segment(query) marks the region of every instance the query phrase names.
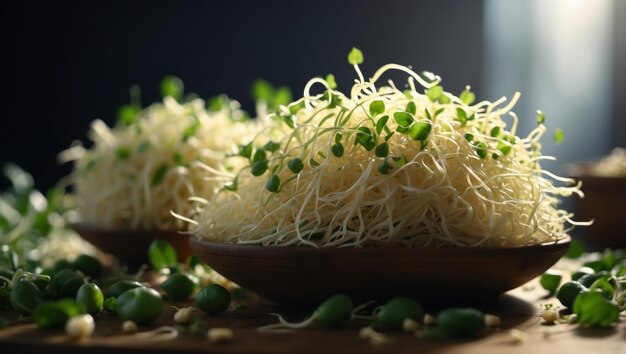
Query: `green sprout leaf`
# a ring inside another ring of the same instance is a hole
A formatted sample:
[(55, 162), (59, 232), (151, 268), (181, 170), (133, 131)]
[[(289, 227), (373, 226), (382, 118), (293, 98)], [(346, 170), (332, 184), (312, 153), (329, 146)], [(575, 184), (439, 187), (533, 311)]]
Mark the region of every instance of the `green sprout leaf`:
[(253, 82), (252, 87), (252, 97), (254, 101), (263, 101), (268, 102), (273, 101), (274, 92), (273, 94), (274, 89), (272, 85), (268, 82), (262, 79), (258, 79)]
[(375, 151), (375, 155), (378, 157), (382, 157), (384, 158), (388, 156), (389, 152), (389, 147), (386, 141), (376, 147)]
[(129, 148), (125, 147), (119, 147), (116, 151), (116, 155), (118, 159), (123, 160), (125, 160), (129, 158), (131, 154), (131, 150)]
[(456, 109), (457, 115), (456, 119), (462, 123), (462, 125), (466, 125), (467, 121), (470, 120), (466, 113), (464, 109), (460, 108), (458, 108)]
[(536, 121), (538, 125), (546, 123), (545, 122), (545, 115), (541, 110), (537, 110)]
[(277, 151), (280, 147), (280, 143), (274, 142), (270, 140), (270, 141), (265, 144), (263, 148), (265, 150), (271, 152), (273, 152)]
[(304, 167), (304, 165), (301, 159), (297, 158), (295, 158), (288, 162), (288, 168), (295, 174), (297, 174), (301, 172)]
[(487, 144), (486, 144), (483, 142), (478, 142), (480, 143), (476, 143), (475, 146), (476, 153), (481, 159), (485, 159), (487, 156)]
[(363, 55), (361, 51), (355, 47), (353, 47), (348, 55), (348, 63), (354, 65), (359, 65), (363, 63), (364, 59)]
[(500, 127), (496, 126), (491, 129), (490, 134), (491, 137), (498, 137), (500, 135), (501, 129)]
[(581, 292), (574, 301), (573, 312), (577, 315), (578, 323), (582, 325), (593, 327), (606, 327), (610, 326), (619, 319), (620, 308), (617, 303), (607, 299), (602, 292), (590, 291), (588, 292)]
[(161, 93), (162, 97), (170, 96), (177, 100), (177, 101), (181, 99), (183, 95), (184, 91), (184, 85), (181, 79), (175, 76), (165, 76), (161, 82)]
[(332, 144), (331, 150), (334, 156), (335, 155), (337, 157), (342, 157), (344, 153), (344, 148), (342, 144), (341, 143), (337, 143), (333, 145)]
[(275, 193), (279, 191), (280, 183), (280, 179), (278, 175), (274, 174), (272, 174), (268, 179), (266, 183), (266, 189), (271, 192)]
[(173, 154), (173, 159), (176, 165), (180, 165), (178, 166), (184, 165), (184, 163), (182, 155), (178, 152), (177, 152)]
[(253, 163), (251, 170), (252, 175), (256, 176), (260, 176), (264, 174), (267, 170), (268, 168), (268, 164), (267, 160), (261, 160)]
[(415, 140), (425, 141), (428, 137), (431, 131), (432, 127), (433, 126), (429, 123), (425, 122), (417, 122), (411, 126), (408, 133), (410, 137), (414, 139)]
[(326, 81), (331, 89), (336, 89), (337, 85), (335, 80), (335, 76), (332, 74), (328, 74), (325, 81)]
[(376, 130), (378, 134), (381, 134), (382, 130), (386, 128), (386, 124), (389, 118), (389, 116), (388, 115), (384, 115), (377, 121), (376, 126)]
[(468, 86), (466, 86), (465, 90), (460, 93), (459, 98), (460, 98), (462, 102), (468, 105), (472, 104), (475, 100), (475, 95), (474, 93), (470, 91), (470, 87)]
[(554, 141), (558, 144), (562, 143), (563, 139), (564, 139), (564, 135), (563, 131), (559, 128), (558, 127), (555, 131), (554, 136)]
[(390, 169), (392, 169), (392, 166), (385, 161), (383, 163), (379, 165), (378, 170), (381, 174), (388, 174)]
[(252, 160), (252, 163), (254, 163), (258, 161), (262, 161), (267, 160), (267, 158), (265, 150), (261, 149), (257, 149)]
[(367, 148), (371, 146), (371, 142), (372, 143), (376, 144), (373, 142), (373, 133), (370, 128), (364, 127), (359, 127), (357, 130), (356, 138), (355, 143), (360, 144), (365, 147), (368, 151), (372, 149), (371, 148)]
[(512, 150), (512, 146), (510, 142), (506, 140), (500, 140), (502, 141), (498, 142), (497, 149), (505, 156), (509, 154)]
[(183, 132), (182, 141), (185, 142), (191, 137), (195, 135), (197, 131), (200, 126), (200, 122), (198, 118), (194, 116), (194, 121), (188, 126), (187, 126)]
[(474, 138), (473, 134), (468, 133), (464, 135), (465, 139), (469, 142), (471, 142)]
[(165, 164), (163, 164), (156, 170), (152, 178), (151, 184), (153, 187), (159, 185), (164, 179), (168, 170), (168, 166)]
[(417, 110), (416, 105), (413, 101), (412, 101), (408, 103), (406, 107), (406, 112), (411, 113), (409, 114), (415, 115)]
[(410, 113), (403, 111), (398, 111), (393, 114), (395, 120), (400, 127), (407, 128), (413, 123), (414, 119), (413, 115)]
[(431, 102), (436, 102), (442, 96), (443, 92), (443, 87), (439, 85), (437, 85), (428, 89), (426, 93), (427, 97), (429, 98)]
[(138, 120), (139, 114), (141, 110), (141, 107), (133, 105), (124, 105), (119, 108), (117, 113), (118, 121), (122, 122), (126, 126), (134, 124)]
[(178, 261), (178, 257), (176, 252), (172, 245), (166, 241), (161, 239), (156, 239), (150, 244), (148, 252), (149, 260), (151, 265), (154, 270), (158, 270), (170, 267), (176, 265)]
[(449, 104), (451, 102), (449, 98), (445, 95), (442, 94), (438, 99), (437, 101), (442, 104)]
[(269, 110), (273, 110), (280, 106), (289, 104), (292, 100), (291, 90), (287, 87), (276, 88), (268, 82), (262, 79), (258, 79), (253, 82), (251, 92), (252, 99), (255, 101), (261, 101), (265, 102)]
[(378, 114), (382, 114), (385, 110), (385, 105), (383, 101), (381, 100), (373, 100), (369, 107), (370, 112), (372, 116), (377, 116)]
[(253, 147), (252, 142), (249, 143), (245, 145), (239, 145), (239, 155), (248, 159), (250, 159), (252, 155)]

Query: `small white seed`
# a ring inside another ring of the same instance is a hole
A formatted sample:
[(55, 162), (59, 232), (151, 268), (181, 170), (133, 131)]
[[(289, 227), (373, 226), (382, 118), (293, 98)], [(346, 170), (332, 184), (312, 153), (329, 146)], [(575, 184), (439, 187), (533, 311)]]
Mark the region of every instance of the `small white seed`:
[(180, 324), (188, 324), (192, 321), (194, 308), (192, 307), (186, 307), (180, 309), (175, 312), (174, 319), (175, 323)]
[(75, 339), (80, 339), (90, 337), (94, 331), (95, 327), (94, 319), (91, 315), (87, 314), (82, 315), (74, 316), (67, 321), (65, 328), (67, 334), (71, 337)]
[(550, 309), (548, 310), (544, 310), (541, 315), (546, 324), (552, 324), (558, 320), (558, 313), (554, 310)]
[(370, 338), (372, 334), (376, 333), (376, 332), (372, 327), (368, 326), (366, 327), (364, 327), (359, 330), (359, 338), (362, 339), (368, 339)]
[(374, 331), (369, 337), (369, 343), (372, 345), (380, 345), (385, 344), (390, 342), (390, 340), (388, 336), (382, 333), (376, 332)]
[(527, 333), (517, 329), (512, 329), (509, 333), (510, 336), (515, 344), (520, 344), (528, 341), (529, 340), (529, 336)]
[(234, 334), (232, 330), (228, 328), (213, 328), (208, 330), (207, 335), (209, 341), (213, 343), (220, 344), (228, 343), (232, 341), (234, 337)]
[(409, 332), (411, 333), (416, 331), (420, 329), (420, 327), (419, 323), (412, 319), (408, 318), (405, 318), (403, 322), (402, 327), (405, 332)]
[(434, 325), (438, 322), (437, 321), (436, 317), (430, 314), (425, 314), (423, 320), (424, 324), (427, 325)]
[(501, 322), (501, 321), (500, 317), (495, 315), (489, 314), (485, 314), (484, 318), (485, 326), (489, 327), (491, 328), (500, 326)]
[(128, 334), (132, 334), (137, 332), (138, 331), (138, 327), (136, 323), (130, 320), (128, 320), (123, 322), (122, 327), (123, 331)]

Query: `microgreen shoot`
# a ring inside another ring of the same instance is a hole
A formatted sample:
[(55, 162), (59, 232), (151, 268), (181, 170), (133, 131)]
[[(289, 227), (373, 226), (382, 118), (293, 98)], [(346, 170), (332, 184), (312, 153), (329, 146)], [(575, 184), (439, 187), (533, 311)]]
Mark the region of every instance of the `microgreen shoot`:
[(360, 50), (355, 47), (354, 46), (348, 55), (348, 60), (349, 64), (355, 65), (359, 65), (363, 63), (364, 59), (363, 54)]

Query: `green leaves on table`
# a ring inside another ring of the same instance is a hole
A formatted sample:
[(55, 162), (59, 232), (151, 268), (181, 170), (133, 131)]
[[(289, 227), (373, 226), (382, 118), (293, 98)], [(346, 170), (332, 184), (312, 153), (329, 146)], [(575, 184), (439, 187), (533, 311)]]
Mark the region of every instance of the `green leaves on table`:
[(178, 257), (176, 251), (171, 244), (164, 240), (156, 239), (151, 244), (148, 251), (149, 260), (151, 265), (155, 270), (159, 270), (164, 268), (173, 267), (177, 265), (178, 261)]

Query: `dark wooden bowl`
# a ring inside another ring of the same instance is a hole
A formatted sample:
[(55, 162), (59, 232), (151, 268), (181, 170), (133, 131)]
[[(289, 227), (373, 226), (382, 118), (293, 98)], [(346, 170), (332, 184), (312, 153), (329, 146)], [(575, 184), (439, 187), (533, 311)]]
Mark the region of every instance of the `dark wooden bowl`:
[(593, 163), (581, 163), (568, 166), (570, 176), (582, 182), (582, 190), (586, 197), (582, 199), (576, 198), (574, 207), (577, 220), (585, 221), (593, 219), (595, 223), (584, 230), (588, 238), (588, 242), (593, 248), (602, 249), (607, 247), (618, 248), (626, 248), (626, 213), (624, 209), (626, 202), (626, 177), (603, 177), (593, 175)]
[(77, 232), (80, 236), (104, 252), (113, 255), (119, 260), (121, 264), (135, 268), (148, 263), (148, 248), (152, 241), (156, 239), (162, 239), (170, 243), (176, 250), (180, 260), (184, 261), (192, 254), (189, 242), (189, 236), (184, 234), (179, 233), (175, 230), (168, 231), (160, 230), (122, 230), (102, 229), (82, 224), (74, 224), (69, 227)]
[(536, 245), (512, 248), (328, 248), (317, 249), (308, 247), (275, 247), (214, 243), (191, 237), (190, 243), (194, 253), (225, 277), (268, 300), (281, 305), (297, 305), (318, 304), (330, 295), (343, 292), (351, 296), (355, 301), (382, 300), (395, 296), (406, 295), (425, 301), (429, 299), (476, 299), (493, 296), (517, 287), (541, 274), (558, 260), (568, 249), (571, 237), (567, 236), (560, 241)]

